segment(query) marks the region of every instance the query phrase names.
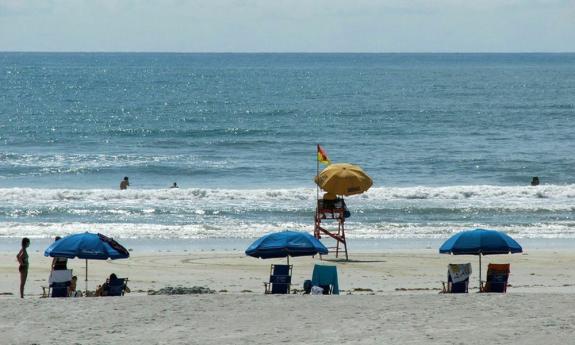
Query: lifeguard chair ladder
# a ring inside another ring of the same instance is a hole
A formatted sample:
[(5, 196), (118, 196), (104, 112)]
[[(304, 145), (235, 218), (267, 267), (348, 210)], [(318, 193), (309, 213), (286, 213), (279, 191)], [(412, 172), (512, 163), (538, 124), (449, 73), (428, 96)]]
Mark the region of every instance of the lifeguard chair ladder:
[[(314, 237), (318, 239), (324, 234), (330, 237), (336, 241), (336, 246), (327, 248), (331, 250), (335, 249), (335, 256), (337, 259), (341, 246), (345, 254), (346, 261), (348, 258), (348, 254), (345, 233), (345, 229), (344, 225), (345, 221), (345, 210), (343, 200), (339, 202), (335, 200), (327, 203), (320, 199), (317, 202), (315, 217)], [(327, 220), (337, 221), (337, 232), (328, 230), (322, 226), (322, 221), (329, 221)]]

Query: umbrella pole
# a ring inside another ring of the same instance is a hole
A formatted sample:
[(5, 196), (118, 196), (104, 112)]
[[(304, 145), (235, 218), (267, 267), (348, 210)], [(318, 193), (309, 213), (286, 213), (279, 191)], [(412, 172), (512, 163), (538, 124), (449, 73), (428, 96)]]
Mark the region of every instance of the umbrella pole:
[(481, 293), (481, 280), (482, 274), (481, 276), (482, 272), (481, 259), (482, 254), (480, 252), (479, 255), (479, 288)]
[(85, 294), (87, 297), (88, 291), (88, 261), (89, 260), (85, 259), (85, 268), (86, 266), (85, 273)]
[(289, 255), (285, 257), (287, 257), (287, 264), (289, 267)]

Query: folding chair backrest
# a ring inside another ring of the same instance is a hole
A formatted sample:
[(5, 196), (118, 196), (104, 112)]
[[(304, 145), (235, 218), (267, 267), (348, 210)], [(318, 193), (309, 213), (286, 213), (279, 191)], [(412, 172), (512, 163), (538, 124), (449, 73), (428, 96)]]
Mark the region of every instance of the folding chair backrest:
[[(312, 278), (312, 286), (320, 286), (322, 287), (329, 286), (330, 293), (335, 294), (339, 294), (338, 278), (337, 273), (337, 267), (335, 266), (320, 265), (316, 264), (313, 271)], [(324, 287), (324, 291), (326, 290)]]
[(291, 281), (291, 273), (292, 265), (278, 265), (272, 264), (271, 268), (271, 272), (269, 282), (271, 285), (271, 294), (288, 294), (290, 289)]
[(107, 292), (106, 296), (123, 296), (124, 294), (125, 287), (127, 280), (127, 278), (119, 278), (108, 282), (108, 285)]
[(510, 271), (510, 264), (494, 264), (490, 263), (488, 266), (486, 281), (484, 289), (484, 292), (497, 292), (502, 293), (506, 292), (507, 284)]
[[(468, 293), (469, 275), (471, 272), (471, 264), (448, 264), (448, 279), (449, 293)], [(453, 278), (451, 272), (457, 272), (456, 277), (458, 278), (456, 279)], [(463, 276), (466, 278), (462, 280)]]
[(73, 274), (71, 269), (66, 269), (68, 270), (55, 270), (51, 272), (49, 279), (49, 284), (52, 285), (53, 283), (70, 282), (72, 279)]
[(51, 272), (49, 279), (50, 297), (68, 297), (68, 287), (70, 286), (72, 278), (72, 269), (66, 270), (55, 270)]

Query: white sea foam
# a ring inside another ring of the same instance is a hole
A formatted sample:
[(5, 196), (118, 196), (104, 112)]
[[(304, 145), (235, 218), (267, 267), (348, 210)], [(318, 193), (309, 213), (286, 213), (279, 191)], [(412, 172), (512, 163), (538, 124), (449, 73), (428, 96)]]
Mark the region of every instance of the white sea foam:
[[(313, 222), (302, 223), (294, 222), (262, 223), (251, 222), (237, 223), (224, 221), (217, 225), (199, 224), (177, 225), (114, 223), (19, 223), (6, 222), (0, 223), (0, 237), (11, 237), (52, 238), (57, 235), (61, 236), (86, 231), (103, 233), (116, 238), (180, 239), (234, 238), (243, 239), (259, 237), (267, 233), (287, 230), (285, 229), (313, 232)], [(489, 226), (481, 223), (471, 223), (461, 224), (447, 223), (428, 225), (415, 223), (355, 224), (347, 225), (346, 237), (352, 239), (445, 239), (459, 231), (478, 227), (489, 228)], [(575, 239), (575, 222), (560, 222), (551, 224), (539, 223), (527, 225), (515, 225), (501, 226), (496, 229), (506, 232), (517, 238), (558, 239), (562, 238)]]
[[(44, 237), (81, 231), (100, 231), (117, 237), (134, 238), (253, 238), (268, 232), (286, 229), (312, 230), (316, 190), (312, 188), (277, 189), (183, 189), (129, 190), (4, 188), (0, 190), (0, 236), (9, 237), (31, 236)], [(349, 238), (443, 238), (461, 229), (474, 227), (497, 228), (525, 238), (575, 238), (575, 223), (572, 219), (575, 197), (575, 185), (549, 185), (540, 187), (477, 186), (374, 188), (364, 194), (348, 198), (347, 203), (353, 215), (346, 223)]]
[[(313, 208), (316, 192), (314, 188), (276, 189), (164, 189), (130, 190), (123, 191), (104, 189), (44, 189), (22, 188), (0, 188), (0, 204), (14, 206), (36, 204), (40, 205), (60, 203), (67, 204), (121, 205), (176, 204), (201, 204), (210, 207), (240, 206), (247, 209), (298, 207)], [(552, 185), (536, 187), (485, 186), (477, 186), (374, 188), (364, 194), (348, 198), (348, 204), (353, 204), (368, 208), (401, 206), (418, 203), (425, 206), (496, 208), (523, 209), (573, 210), (575, 198), (575, 185)]]

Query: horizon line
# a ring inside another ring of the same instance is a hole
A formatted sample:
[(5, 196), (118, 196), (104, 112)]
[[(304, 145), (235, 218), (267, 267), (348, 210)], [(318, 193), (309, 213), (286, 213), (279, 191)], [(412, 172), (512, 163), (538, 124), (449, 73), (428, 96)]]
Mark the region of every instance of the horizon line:
[(575, 54), (575, 51), (394, 51), (384, 52), (356, 51), (146, 51), (144, 50), (140, 51), (136, 50), (132, 51), (80, 50), (56, 50), (52, 51), (32, 50), (0, 50), (0, 53), (21, 53), (44, 54), (134, 54), (239, 54), (312, 54), (415, 54), (480, 54)]

